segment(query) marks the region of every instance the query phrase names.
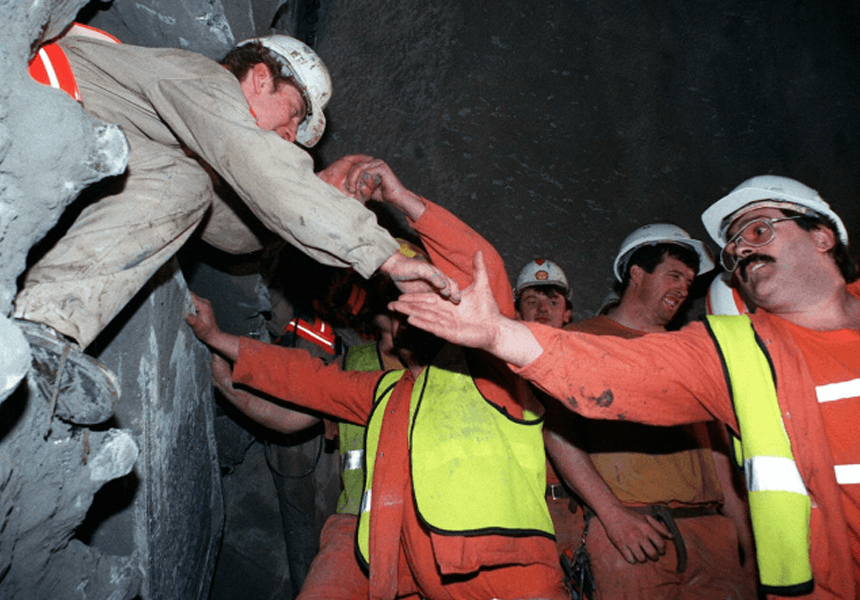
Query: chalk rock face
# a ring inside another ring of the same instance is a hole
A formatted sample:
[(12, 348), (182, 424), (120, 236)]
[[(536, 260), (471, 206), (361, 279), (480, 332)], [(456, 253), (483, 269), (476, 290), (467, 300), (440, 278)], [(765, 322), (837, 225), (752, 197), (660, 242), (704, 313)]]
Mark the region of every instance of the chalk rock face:
[[(0, 0), (5, 25), (0, 31), (0, 264), (0, 529), (0, 598), (31, 600), (66, 598), (152, 598), (201, 599), (207, 596), (222, 519), (220, 484), (214, 453), (211, 408), (200, 410), (205, 398), (212, 405), (207, 350), (192, 337), (182, 318), (188, 309), (188, 290), (174, 265), (166, 276), (147, 287), (88, 355), (42, 326), (8, 319), (30, 249), (44, 238), (86, 186), (126, 170), (129, 146), (119, 127), (93, 120), (67, 93), (34, 82), (27, 72), (28, 61), (40, 44), (62, 33), (86, 2), (65, 0), (28, 3)], [(129, 388), (128, 401), (122, 404), (120, 388)], [(105, 363), (93, 357), (103, 348)], [(122, 360), (134, 356), (134, 365)]]
[(55, 416), (56, 404), (51, 387), (42, 385), (40, 377), (28, 377), (26, 385), (20, 385), (0, 408), (0, 509), (0, 574), (0, 597), (9, 599), (74, 598), (82, 597), (127, 599), (136, 596), (143, 576), (133, 558), (105, 554), (73, 538), (74, 531), (84, 520), (95, 495), (107, 481), (124, 476), (131, 472), (139, 453), (138, 445), (128, 431), (117, 429), (93, 430)]
[(10, 1), (0, 2), (5, 25), (0, 29), (0, 78), (4, 82), (0, 92), (0, 316), (4, 347), (0, 354), (0, 403), (10, 395), (26, 371), (28, 348), (21, 335), (13, 333), (5, 317), (11, 312), (17, 277), (24, 271), (28, 250), (53, 227), (68, 204), (72, 202), (84, 186), (108, 176), (121, 173), (126, 167), (128, 147), (124, 134), (117, 127), (95, 121), (83, 112), (80, 105), (63, 92), (36, 83), (27, 74), (27, 65), (33, 49), (40, 43), (61, 33), (85, 2), (81, 0), (39, 4)]
[[(63, 211), (85, 186), (108, 176), (122, 173), (126, 167), (128, 146), (125, 136), (117, 126), (96, 121), (84, 113), (80, 105), (64, 92), (37, 83), (30, 78), (27, 68), (32, 46), (37, 43), (37, 34), (45, 23), (36, 21), (34, 15), (24, 9), (26, 4), (9, 2), (2, 8), (5, 20), (0, 36), (4, 51), (0, 55), (0, 74), (4, 83), (0, 92), (0, 260), (0, 314), (9, 314), (16, 290), (15, 280), (24, 269), (28, 250), (55, 225)], [(43, 13), (42, 18), (50, 19), (50, 13)]]

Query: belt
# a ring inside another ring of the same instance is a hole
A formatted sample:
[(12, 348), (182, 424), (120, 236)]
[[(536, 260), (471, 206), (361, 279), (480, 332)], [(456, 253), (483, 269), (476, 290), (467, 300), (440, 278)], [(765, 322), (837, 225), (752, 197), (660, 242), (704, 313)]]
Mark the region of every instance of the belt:
[(687, 556), (686, 547), (682, 536), (676, 524), (674, 519), (690, 518), (720, 514), (717, 506), (711, 505), (680, 507), (675, 508), (659, 504), (653, 504), (646, 506), (629, 506), (625, 507), (637, 512), (649, 515), (663, 522), (670, 531), (676, 549), (677, 561), (676, 572), (681, 573), (685, 571), (687, 563)]
[(551, 499), (562, 499), (571, 497), (569, 493), (563, 484), (559, 483), (552, 484), (547, 484), (546, 489), (546, 496)]

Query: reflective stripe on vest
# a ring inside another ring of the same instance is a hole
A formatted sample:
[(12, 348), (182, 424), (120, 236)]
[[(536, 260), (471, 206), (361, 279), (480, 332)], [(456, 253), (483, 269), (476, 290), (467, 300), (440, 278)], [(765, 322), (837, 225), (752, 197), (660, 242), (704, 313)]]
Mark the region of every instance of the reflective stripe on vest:
[(28, 68), (29, 74), (37, 82), (64, 91), (77, 101), (81, 103), (81, 96), (70, 64), (63, 50), (55, 43), (50, 43), (41, 47), (34, 58), (30, 62)]
[(375, 394), (375, 404), (367, 428), (365, 439), (365, 483), (361, 501), (358, 525), (356, 534), (358, 554), (365, 565), (369, 565), (369, 536), (370, 514), (374, 463), (377, 451), (383, 415), (389, 399), (396, 384), (404, 373), (403, 369), (386, 373), (378, 382)]
[(362, 449), (357, 449), (355, 450), (349, 450), (341, 454), (341, 467), (342, 471), (359, 470), (363, 468), (364, 450)]
[[(341, 477), (343, 485), (343, 489), (339, 498), (336, 511), (339, 514), (359, 515), (365, 478), (364, 473), (364, 446), (365, 428), (354, 424), (340, 422), (338, 426), (339, 430), (338, 440), (341, 457)], [(353, 371), (369, 371), (382, 370), (383, 366), (376, 343), (349, 347), (345, 361), (345, 369)]]
[[(70, 64), (64, 52), (55, 41), (42, 46), (29, 64), (28, 69), (30, 76), (37, 82), (66, 92), (76, 101), (81, 102), (82, 100), (78, 86)], [(107, 33), (92, 27), (76, 23), (62, 36), (82, 36), (113, 43), (121, 43), (116, 38)]]
[(740, 430), (740, 441), (734, 445), (744, 467), (762, 591), (770, 594), (792, 596), (811, 592), (813, 588), (809, 551), (810, 499), (792, 454), (790, 441), (786, 432), (776, 394), (776, 387), (770, 361), (747, 315), (734, 316), (707, 316), (706, 324), (721, 354)]
[[(486, 400), (480, 393), (470, 373), (462, 351), (454, 346), (447, 346), (431, 366), (423, 370), (414, 385), (410, 403), (409, 453), (413, 488), (418, 515), (430, 530), (440, 534), (461, 535), (538, 535), (552, 538), (554, 531), (545, 500), (546, 479), (541, 417), (526, 411), (522, 420), (513, 419)], [(389, 374), (381, 381), (377, 391), (377, 402), (368, 426), (366, 457), (366, 480), (371, 482), (382, 416), (399, 376)], [(361, 557), (368, 562), (368, 513), (361, 513), (359, 523), (358, 539)]]
[(336, 354), (336, 346), (337, 336), (330, 324), (315, 316), (313, 325), (301, 318), (293, 319), (284, 329), (284, 334), (291, 332), (308, 341), (320, 346), (323, 350), (332, 355)]

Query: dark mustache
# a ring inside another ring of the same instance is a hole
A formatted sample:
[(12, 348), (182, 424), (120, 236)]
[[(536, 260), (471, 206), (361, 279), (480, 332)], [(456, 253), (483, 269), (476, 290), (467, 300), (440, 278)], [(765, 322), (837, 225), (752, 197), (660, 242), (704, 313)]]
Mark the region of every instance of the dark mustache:
[(753, 262), (757, 261), (774, 263), (776, 262), (774, 258), (768, 255), (763, 254), (753, 253), (740, 260), (737, 267), (745, 282), (747, 279), (747, 275), (746, 268)]

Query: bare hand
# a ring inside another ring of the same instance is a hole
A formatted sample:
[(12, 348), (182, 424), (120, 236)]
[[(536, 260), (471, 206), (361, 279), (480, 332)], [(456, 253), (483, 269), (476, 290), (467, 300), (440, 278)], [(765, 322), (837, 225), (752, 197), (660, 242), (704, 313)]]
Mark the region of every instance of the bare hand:
[(347, 185), (351, 174), (356, 170), (356, 165), (362, 165), (374, 160), (372, 157), (365, 155), (348, 155), (337, 160), (317, 174), (320, 179), (333, 186), (346, 195), (350, 196), (364, 204), (371, 196), (375, 188), (371, 189), (366, 186)]
[(224, 332), (218, 327), (210, 301), (190, 293), (193, 302), (198, 313), (186, 315), (186, 321), (200, 341), (208, 345), (211, 349), (220, 353), (225, 357), (234, 361), (238, 358), (240, 340), (239, 336)]
[(666, 540), (673, 538), (666, 525), (649, 515), (645, 515), (625, 508), (621, 510), (612, 514), (611, 518), (600, 519), (608, 538), (623, 556), (628, 563), (632, 564), (658, 560), (666, 552)]
[(407, 315), (409, 323), (456, 344), (468, 347), (489, 349), (494, 340), (494, 328), (488, 325), (501, 315), (491, 290), (482, 254), (478, 251), (474, 260), (474, 280), (471, 286), (463, 291), (460, 303), (456, 305), (441, 298), (436, 293), (409, 293), (402, 295), (395, 301), (389, 304), (389, 308)]
[(467, 347), (484, 349), (513, 366), (522, 367), (537, 359), (544, 350), (526, 325), (502, 316), (491, 289), (482, 253), (477, 251), (473, 264), (473, 283), (462, 294), (462, 300), (456, 305), (430, 293), (404, 294), (397, 300), (389, 304), (390, 309), (407, 315), (409, 323), (453, 343)]
[(190, 291), (191, 298), (196, 310), (196, 314), (187, 314), (186, 320), (197, 338), (205, 343), (219, 331), (212, 308), (211, 303), (207, 300), (198, 296)]
[(381, 265), (380, 270), (389, 275), (395, 284), (404, 293), (430, 293), (441, 296), (455, 303), (460, 302), (460, 290), (456, 281), (446, 276), (436, 267), (430, 263), (416, 258), (408, 258), (402, 254), (398, 250)]
[(396, 204), (398, 199), (403, 195), (410, 193), (397, 177), (389, 166), (382, 160), (363, 156), (364, 160), (355, 161), (346, 179), (346, 187), (357, 192), (367, 193), (368, 197), (378, 201)]

